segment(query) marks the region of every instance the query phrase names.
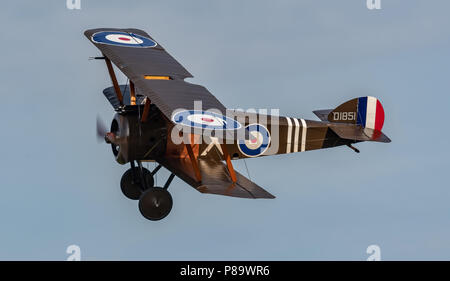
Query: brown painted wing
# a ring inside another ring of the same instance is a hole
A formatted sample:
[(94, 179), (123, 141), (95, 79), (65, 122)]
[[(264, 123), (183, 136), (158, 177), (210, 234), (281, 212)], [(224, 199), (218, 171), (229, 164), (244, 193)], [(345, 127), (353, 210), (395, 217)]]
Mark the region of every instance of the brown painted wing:
[(233, 183), (230, 177), (225, 164), (220, 161), (208, 159), (199, 159), (199, 167), (202, 177), (201, 183), (197, 181), (189, 157), (184, 158), (166, 157), (156, 160), (162, 165), (187, 183), (202, 193), (207, 193), (221, 195), (244, 198), (265, 198), (272, 199), (276, 197), (274, 196), (236, 171), (237, 182)]
[[(151, 102), (155, 104), (163, 113), (166, 117), (170, 119), (173, 111), (180, 108), (189, 109), (194, 109), (194, 101), (202, 101), (202, 108), (206, 110), (213, 108), (218, 109), (225, 114), (225, 108), (205, 87), (185, 82), (183, 79), (193, 76), (179, 63), (169, 54), (165, 50), (159, 43), (154, 47), (143, 48), (126, 46), (122, 46), (98, 43), (93, 40), (92, 36), (99, 32), (110, 31), (124, 32), (130, 34), (135, 34), (146, 37), (157, 42), (142, 30), (136, 29), (99, 28), (84, 31), (85, 36), (108, 58), (133, 82), (140, 93), (150, 98)], [(144, 76), (169, 76), (172, 80), (146, 80)]]

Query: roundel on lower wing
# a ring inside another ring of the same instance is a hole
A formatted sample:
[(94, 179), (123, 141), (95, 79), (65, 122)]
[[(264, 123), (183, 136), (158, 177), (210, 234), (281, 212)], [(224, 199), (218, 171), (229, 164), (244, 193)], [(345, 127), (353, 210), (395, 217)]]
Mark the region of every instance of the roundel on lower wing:
[(214, 130), (236, 130), (241, 128), (242, 126), (239, 122), (229, 117), (223, 115), (208, 111), (194, 110), (184, 110), (178, 112), (173, 115), (172, 119), (174, 123), (197, 128), (207, 129)]
[(103, 32), (98, 32), (92, 35), (92, 41), (95, 43), (106, 44), (118, 46), (136, 47), (145, 48), (154, 47), (158, 44), (151, 39), (137, 34), (124, 32), (112, 31), (101, 31)]
[(238, 140), (238, 147), (241, 152), (245, 155), (249, 157), (254, 157), (262, 155), (268, 148), (271, 139), (270, 134), (266, 127), (262, 125), (258, 124), (251, 124), (245, 127), (245, 131), (246, 137), (242, 140)]

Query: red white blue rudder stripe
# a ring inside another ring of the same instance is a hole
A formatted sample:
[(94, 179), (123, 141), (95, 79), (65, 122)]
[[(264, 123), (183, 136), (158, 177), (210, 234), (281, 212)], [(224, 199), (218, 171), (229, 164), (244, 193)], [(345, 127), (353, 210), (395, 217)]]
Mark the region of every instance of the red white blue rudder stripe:
[(358, 98), (357, 113), (357, 124), (361, 125), (362, 127), (376, 130), (381, 131), (383, 126), (385, 117), (384, 110), (380, 102), (377, 98), (370, 96), (362, 97)]

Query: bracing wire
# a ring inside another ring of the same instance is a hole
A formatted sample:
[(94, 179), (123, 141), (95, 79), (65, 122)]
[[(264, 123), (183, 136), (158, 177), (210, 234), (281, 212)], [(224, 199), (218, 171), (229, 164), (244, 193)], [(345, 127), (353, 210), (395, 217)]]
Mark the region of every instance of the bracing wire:
[(124, 90), (123, 94), (125, 94), (126, 91), (128, 86), (129, 81), (128, 77), (127, 79)]
[[(157, 174), (156, 172), (154, 176), (155, 178), (155, 186), (158, 186), (157, 181), (157, 177), (158, 179)], [(154, 169), (156, 169), (157, 164), (158, 163), (154, 162)]]

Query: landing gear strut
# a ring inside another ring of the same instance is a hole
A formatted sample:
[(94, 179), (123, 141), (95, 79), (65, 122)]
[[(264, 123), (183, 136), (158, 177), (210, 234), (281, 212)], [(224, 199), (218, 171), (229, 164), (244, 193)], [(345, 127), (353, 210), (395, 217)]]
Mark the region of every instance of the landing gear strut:
[(175, 175), (171, 174), (163, 187), (154, 186), (154, 176), (162, 166), (159, 165), (151, 172), (147, 169), (143, 167), (141, 161), (137, 161), (138, 165), (136, 168), (134, 161), (130, 161), (131, 168), (124, 173), (121, 180), (121, 188), (124, 195), (128, 198), (134, 200), (139, 200), (139, 209), (142, 215), (149, 220), (156, 221), (165, 218), (171, 211), (173, 204), (172, 196), (167, 190)]
[(134, 200), (138, 200), (143, 192), (147, 189), (154, 186), (154, 174), (162, 167), (159, 164), (151, 173), (147, 168), (142, 167), (142, 163), (138, 160), (138, 167), (136, 167), (134, 161), (130, 161), (131, 168), (124, 173), (121, 179), (120, 187), (123, 193), (127, 198)]

